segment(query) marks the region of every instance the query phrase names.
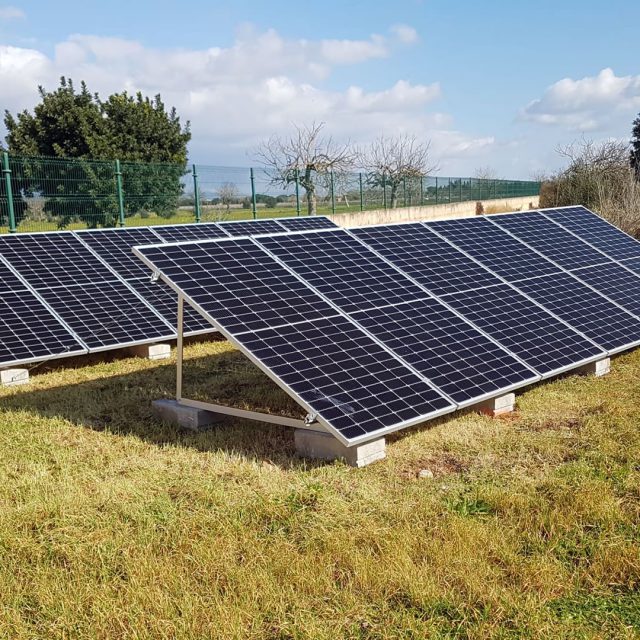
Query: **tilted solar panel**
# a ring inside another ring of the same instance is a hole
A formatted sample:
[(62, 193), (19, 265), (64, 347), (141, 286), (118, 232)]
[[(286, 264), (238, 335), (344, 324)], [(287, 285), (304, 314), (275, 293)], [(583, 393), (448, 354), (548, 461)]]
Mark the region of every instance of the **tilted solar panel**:
[(619, 351), (640, 343), (640, 321), (567, 273), (560, 273), (519, 282), (517, 287), (537, 302), (545, 307), (609, 351)]
[(339, 229), (335, 230), (257, 238), (258, 244), (268, 250), (329, 299), (348, 313), (428, 297), (429, 294), (376, 255), (346, 231)]
[(264, 220), (228, 221), (224, 221), (217, 224), (226, 233), (231, 236), (245, 236), (263, 234), (282, 233), (288, 230), (276, 220), (262, 219)]
[(525, 212), (524, 213), (487, 216), (486, 219), (504, 229), (562, 267), (568, 270), (583, 267), (591, 266), (610, 262), (610, 258), (547, 218), (540, 212)]
[(338, 228), (338, 225), (325, 216), (298, 216), (300, 217), (279, 218), (277, 219), (278, 223), (288, 230), (293, 231), (298, 231), (320, 229)]
[(158, 225), (153, 227), (156, 234), (160, 236), (163, 241), (170, 242), (175, 242), (227, 237), (227, 234), (215, 223), (195, 223), (191, 224), (166, 225)]
[(540, 379), (534, 372), (438, 301), (431, 298), (356, 313), (352, 316), (355, 321), (369, 331), (396, 354), (423, 374), (461, 406), (470, 402), (479, 402), (483, 397), (507, 392), (512, 389)]
[(499, 284), (501, 280), (465, 255), (446, 241), (420, 223), (362, 227), (350, 230), (357, 238), (371, 247), (434, 294), (439, 295)]
[(4, 262), (0, 261), (0, 366), (23, 364), (40, 361), (50, 358), (84, 354), (88, 351), (36, 296), (33, 292), (28, 289)]
[(344, 442), (349, 444), (368, 439), (374, 434), (404, 427), (451, 410), (456, 407), (423, 378), (386, 350), (249, 239), (136, 248), (135, 253), (140, 256), (178, 291), (182, 291), (188, 302), (204, 312), (214, 324), (284, 389), (328, 427)]
[(636, 273), (628, 270), (629, 264), (626, 269), (622, 266), (626, 263), (610, 263), (608, 264), (585, 268), (573, 271), (573, 274), (587, 284), (637, 316), (640, 316), (640, 279)]
[(554, 375), (607, 354), (600, 348), (507, 284), (503, 284), (472, 291), (451, 294), (446, 297), (447, 303), (469, 320), (507, 348), (544, 376)]
[(640, 243), (633, 238), (595, 214), (583, 207), (573, 207), (542, 210), (542, 214), (578, 236), (615, 260), (621, 260), (640, 257)]
[(560, 268), (554, 265), (543, 257), (491, 223), (485, 217), (476, 217), (423, 223), (429, 228), (435, 231), (503, 278), (511, 282), (542, 275), (561, 272)]

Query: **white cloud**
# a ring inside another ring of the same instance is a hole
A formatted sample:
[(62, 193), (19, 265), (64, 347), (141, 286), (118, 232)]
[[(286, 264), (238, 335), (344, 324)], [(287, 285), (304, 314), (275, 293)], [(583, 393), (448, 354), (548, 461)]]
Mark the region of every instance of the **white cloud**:
[(412, 44), (418, 41), (418, 34), (416, 30), (412, 27), (404, 24), (398, 24), (392, 26), (390, 30), (397, 40), (404, 44)]
[(7, 21), (20, 19), (24, 19), (26, 16), (25, 12), (21, 9), (17, 7), (11, 6), (0, 6), (0, 21)]
[(3, 88), (3, 105), (13, 112), (32, 107), (38, 100), (37, 85), (54, 90), (61, 75), (86, 81), (90, 90), (105, 96), (118, 90), (141, 91), (148, 96), (161, 93), (165, 104), (176, 107), (182, 118), (192, 121), (191, 155), (195, 160), (218, 164), (248, 161), (245, 153), (268, 135), (288, 133), (293, 123), (326, 122), (328, 130), (335, 138), (366, 142), (382, 134), (410, 133), (433, 140), (434, 153), (447, 158), (472, 156), (493, 142), (489, 137), (475, 138), (453, 130), (451, 116), (431, 110), (432, 104), (442, 96), (439, 83), (417, 84), (402, 80), (380, 90), (372, 91), (355, 84), (341, 90), (328, 87), (326, 80), (337, 66), (358, 64), (391, 55), (386, 38), (374, 35), (365, 40), (287, 40), (273, 30), (257, 32), (250, 26), (243, 26), (232, 46), (203, 49), (152, 49), (132, 40), (76, 34), (57, 44), (51, 57), (35, 49), (0, 45), (0, 84)]
[(572, 130), (589, 131), (602, 128), (620, 113), (637, 111), (640, 107), (640, 75), (617, 77), (612, 69), (606, 68), (596, 75), (576, 80), (565, 78), (548, 87), (540, 99), (530, 102), (520, 114), (523, 119), (546, 125), (561, 125)]

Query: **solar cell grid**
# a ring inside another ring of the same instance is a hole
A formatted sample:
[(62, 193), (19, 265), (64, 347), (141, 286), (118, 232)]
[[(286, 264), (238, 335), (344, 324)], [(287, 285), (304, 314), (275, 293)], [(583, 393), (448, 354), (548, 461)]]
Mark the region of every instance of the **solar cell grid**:
[(432, 292), (438, 295), (467, 290), (500, 283), (499, 279), (420, 223), (364, 227), (352, 230), (354, 235), (377, 251), (396, 266)]
[(333, 308), (268, 255), (250, 239), (239, 239), (189, 244), (136, 248), (137, 252), (148, 260), (172, 282), (221, 325), (234, 333), (238, 333), (324, 317), (335, 314)]
[(517, 284), (518, 288), (607, 350), (620, 350), (640, 341), (640, 321), (604, 298), (600, 294), (581, 283), (570, 274), (562, 273), (524, 281)]
[(176, 242), (229, 237), (216, 223), (198, 223), (196, 224), (184, 224), (164, 226), (154, 226), (154, 232), (167, 242)]
[(132, 254), (132, 246), (148, 244), (156, 244), (162, 240), (151, 229), (143, 228), (122, 229), (106, 229), (76, 232), (79, 238), (83, 241), (104, 260), (124, 279), (150, 277), (150, 269)]
[(37, 290), (73, 284), (81, 284), (99, 281), (116, 279), (112, 272), (79, 240), (70, 231), (52, 234), (18, 234), (0, 237), (0, 254)]
[(259, 238), (255, 241), (267, 249), (321, 293), (347, 313), (428, 297), (428, 293), (404, 276), (344, 230), (337, 230)]
[(500, 276), (511, 282), (546, 274), (560, 272), (560, 269), (534, 251), (523, 244), (485, 218), (464, 218), (425, 223), (427, 227), (434, 230)]
[(396, 354), (424, 375), (456, 402), (462, 404), (486, 395), (500, 392), (526, 382), (532, 382), (538, 378), (531, 370), (435, 299), (428, 299), (399, 305), (389, 308), (377, 309), (355, 313), (353, 318)]
[(11, 270), (8, 266), (1, 262), (0, 263), (0, 294), (11, 291), (26, 290), (27, 288)]
[(640, 257), (640, 243), (620, 230), (606, 222), (602, 218), (582, 207), (542, 210), (543, 215), (558, 223), (612, 258), (616, 260), (622, 260), (630, 258)]
[(489, 221), (506, 230), (565, 269), (572, 269), (611, 262), (609, 258), (538, 212), (527, 212), (522, 213), (492, 216), (486, 217)]
[(640, 276), (640, 258), (635, 258), (633, 259), (626, 259), (621, 262), (624, 266), (633, 271)]
[(444, 397), (345, 318), (341, 316), (322, 319), (242, 334), (235, 339), (347, 440), (353, 441), (384, 429), (397, 428), (421, 421), (454, 408)]
[(168, 327), (122, 282), (102, 282), (102, 283), (78, 285), (67, 287), (59, 287), (46, 291), (46, 302), (83, 341), (92, 350), (169, 338), (173, 335)]
[(13, 365), (68, 355), (86, 353), (86, 349), (70, 333), (31, 292), (24, 290), (16, 292), (3, 291), (0, 297), (0, 366)]
[(232, 236), (245, 236), (263, 234), (282, 233), (288, 230), (275, 220), (249, 220), (247, 221), (226, 221), (219, 223), (219, 227)]
[(294, 217), (278, 219), (278, 223), (288, 230), (294, 231), (298, 231), (318, 229), (338, 228), (338, 225), (333, 222), (328, 218), (323, 216), (304, 216), (302, 217)]
[(477, 290), (452, 294), (447, 297), (447, 302), (461, 314), (523, 360), (541, 374), (547, 376), (578, 364), (590, 358), (603, 357), (605, 353), (585, 338), (508, 285), (504, 284)]
[(605, 295), (635, 315), (640, 316), (640, 278), (634, 273), (615, 263), (586, 268), (574, 271), (573, 274), (601, 293)]
[[(150, 282), (148, 278), (139, 280), (131, 280), (127, 283), (140, 295), (174, 327), (177, 327), (177, 294), (165, 283), (161, 281), (155, 282)], [(214, 331), (211, 323), (204, 318), (189, 305), (185, 305), (183, 314), (184, 330), (186, 334), (205, 331)]]

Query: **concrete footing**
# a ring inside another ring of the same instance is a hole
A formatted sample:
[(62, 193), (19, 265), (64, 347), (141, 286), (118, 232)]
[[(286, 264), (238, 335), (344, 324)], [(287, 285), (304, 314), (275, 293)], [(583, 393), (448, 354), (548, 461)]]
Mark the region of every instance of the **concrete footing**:
[(167, 343), (159, 343), (155, 344), (138, 345), (128, 348), (129, 354), (137, 357), (146, 358), (150, 360), (161, 360), (170, 358), (171, 354), (171, 345)]
[(609, 357), (593, 362), (583, 366), (576, 370), (576, 373), (583, 375), (593, 375), (597, 377), (604, 376), (610, 372), (611, 366), (610, 358)]
[(472, 406), (472, 408), (480, 413), (494, 417), (515, 411), (515, 393), (509, 393), (504, 395), (489, 399)]
[(324, 432), (304, 429), (295, 429), (294, 434), (296, 452), (302, 457), (328, 460), (343, 459), (350, 465), (356, 467), (363, 467), (374, 462), (385, 458), (385, 438), (380, 438), (358, 445), (347, 447), (332, 435)]
[(20, 368), (4, 369), (0, 371), (0, 386), (15, 386), (27, 384), (29, 381), (29, 373), (28, 369)]
[(194, 431), (198, 431), (221, 421), (222, 417), (218, 414), (204, 410), (186, 406), (179, 404), (176, 400), (160, 399), (152, 402), (152, 410), (155, 416), (164, 422)]

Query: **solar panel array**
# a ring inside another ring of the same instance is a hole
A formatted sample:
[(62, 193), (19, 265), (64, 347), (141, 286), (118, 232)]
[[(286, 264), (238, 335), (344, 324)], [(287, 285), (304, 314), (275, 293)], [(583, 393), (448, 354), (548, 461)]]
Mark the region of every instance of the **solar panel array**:
[[(155, 227), (71, 231), (0, 236), (0, 333), (0, 367), (172, 338), (176, 335), (177, 295), (167, 284), (150, 282), (151, 271), (132, 254), (132, 246), (167, 241), (222, 237), (229, 237), (236, 224), (247, 234), (264, 232), (263, 226), (253, 222), (205, 223), (189, 225), (163, 225)], [(328, 218), (315, 216), (312, 220), (293, 218), (284, 224), (282, 220), (269, 220), (269, 228), (284, 232), (291, 228), (336, 227)], [(212, 332), (211, 324), (191, 308), (186, 308), (184, 321), (187, 334)]]
[[(600, 224), (591, 212), (571, 210), (571, 230), (554, 219), (554, 211), (446, 221), (377, 226), (351, 230), (305, 230), (301, 232), (138, 248), (134, 251), (290, 394), (347, 444), (354, 444), (596, 360), (640, 342), (640, 319), (637, 314), (640, 255), (632, 248), (640, 244), (606, 224), (608, 252), (577, 233), (578, 226), (593, 228)], [(626, 265), (613, 258), (614, 234), (624, 237)]]

